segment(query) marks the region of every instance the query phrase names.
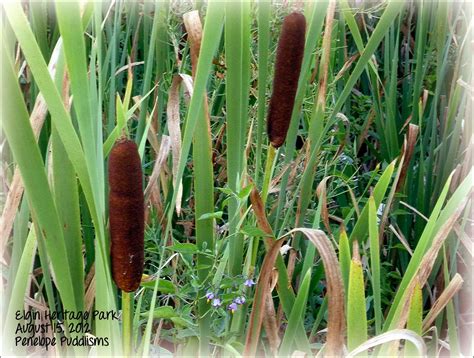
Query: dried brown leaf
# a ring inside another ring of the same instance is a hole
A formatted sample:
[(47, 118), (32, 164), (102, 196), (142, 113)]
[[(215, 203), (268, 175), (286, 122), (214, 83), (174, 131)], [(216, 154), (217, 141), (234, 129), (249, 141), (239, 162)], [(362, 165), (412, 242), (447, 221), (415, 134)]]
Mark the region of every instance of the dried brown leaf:
[(416, 274), (411, 281), (407, 288), (403, 299), (404, 303), (400, 303), (402, 308), (398, 320), (396, 328), (401, 329), (405, 327), (408, 318), (409, 308), (409, 302), (412, 296), (415, 287), (418, 282), (421, 288), (424, 286), (432, 270), (440, 249), (451, 231), (455, 223), (464, 209), (466, 203), (465, 199), (440, 228), (431, 245), (423, 257), (420, 263)]
[(265, 211), (264, 207), (263, 202), (258, 191), (255, 187), (251, 190), (250, 199), (254, 213), (256, 217), (258, 227), (266, 234), (270, 236), (265, 238), (265, 242), (267, 249), (273, 245), (273, 241), (274, 236), (273, 231), (268, 221)]
[(413, 124), (409, 124), (402, 151), (402, 155), (404, 158), (404, 160), (401, 172), (400, 177), (397, 184), (396, 191), (398, 192), (404, 183), (412, 156), (415, 148), (418, 134), (419, 130), (418, 126)]
[(335, 9), (336, 5), (336, 0), (331, 0), (328, 7), (327, 12), (326, 19), (325, 28), (322, 45), (322, 53), (320, 67), (321, 74), (319, 80), (319, 87), (317, 101), (317, 105), (324, 111), (326, 103), (326, 97), (328, 77), (329, 67), (331, 48), (331, 38), (333, 26)]
[(303, 233), (317, 249), (322, 259), (327, 283), (328, 309), (328, 313), (327, 340), (326, 344), (325, 355), (330, 356), (342, 356), (343, 354), (345, 331), (346, 326), (345, 322), (344, 303), (344, 289), (342, 277), (339, 264), (336, 253), (330, 241), (324, 232), (320, 230), (301, 228), (297, 228), (290, 231), (287, 235), (297, 232)]
[[(271, 282), (270, 287), (265, 299), (265, 313), (263, 321), (263, 325), (268, 339), (271, 352), (275, 355), (277, 354), (278, 350), (281, 340), (278, 334), (278, 326), (277, 322), (275, 309), (271, 293), (274, 287), (274, 286)], [(270, 280), (277, 281), (272, 279)]]
[(188, 36), (188, 40), (190, 44), (191, 59), (192, 67), (192, 75), (194, 79), (196, 70), (202, 37), (202, 26), (199, 15), (199, 11), (195, 10), (185, 13), (183, 16), (183, 20)]
[(460, 290), (462, 286), (464, 281), (460, 275), (457, 272), (448, 285), (435, 302), (428, 313), (423, 322), (423, 331), (428, 330), (430, 326), (436, 318), (441, 312), (458, 291)]
[(326, 177), (321, 181), (317, 187), (316, 193), (318, 197), (319, 200), (321, 200), (321, 216), (326, 229), (328, 233), (332, 235), (329, 222), (329, 212), (327, 206), (327, 182), (331, 177), (329, 176), (327, 177)]
[(243, 356), (246, 357), (254, 357), (256, 353), (259, 338), (263, 321), (263, 316), (265, 312), (265, 300), (270, 287), (270, 280), (273, 270), (274, 265), (280, 249), (285, 239), (275, 240), (271, 247), (267, 252), (263, 261), (260, 274), (257, 282), (251, 314), (249, 320), (249, 324), (247, 331), (246, 341)]
[(407, 340), (414, 344), (417, 347), (418, 351), (422, 357), (426, 357), (427, 353), (427, 349), (425, 344), (422, 338), (411, 330), (401, 329), (395, 329), (382, 334), (372, 338), (362, 344), (358, 347), (352, 351), (348, 353), (347, 357), (354, 357), (363, 352), (369, 350), (369, 349), (382, 344), (394, 341)]
[[(173, 79), (169, 94), (167, 108), (167, 124), (171, 142), (172, 158), (172, 170), (174, 178), (176, 178), (179, 165), (179, 159), (181, 155), (181, 139), (180, 114), (179, 85), (183, 82), (190, 93), (192, 93), (192, 79), (186, 75), (176, 75)], [(183, 189), (182, 182), (177, 183), (173, 181), (174, 190), (178, 190), (176, 202), (176, 211), (179, 216), (181, 211), (182, 191)]]
[(148, 202), (150, 195), (153, 186), (157, 184), (158, 178), (163, 165), (168, 156), (170, 149), (170, 139), (167, 135), (162, 135), (160, 149), (157, 156), (154, 167), (147, 186), (145, 190), (145, 203)]

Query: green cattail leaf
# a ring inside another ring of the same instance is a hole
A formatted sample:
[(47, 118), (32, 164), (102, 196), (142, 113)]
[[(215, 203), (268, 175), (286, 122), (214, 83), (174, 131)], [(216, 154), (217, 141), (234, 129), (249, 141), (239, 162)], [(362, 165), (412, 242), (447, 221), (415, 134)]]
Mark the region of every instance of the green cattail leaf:
[(380, 256), (379, 239), (377, 221), (377, 215), (375, 201), (374, 197), (372, 195), (369, 200), (369, 228), (370, 250), (370, 258), (372, 278), (372, 287), (374, 299), (375, 325), (376, 334), (381, 334), (382, 318), (381, 297), (380, 274)]
[[(395, 161), (393, 161), (384, 171), (374, 189), (373, 193), (374, 205), (376, 209), (381, 203), (384, 197), (390, 182), (395, 166)], [(362, 240), (366, 235), (369, 230), (368, 229), (369, 221), (368, 223), (369, 211), (368, 204), (366, 204), (361, 212), (361, 214), (357, 221), (355, 226), (351, 233), (350, 238), (350, 242), (357, 240)]]
[(409, 284), (415, 275), (423, 256), (427, 251), (435, 236), (437, 231), (446, 221), (449, 217), (457, 208), (459, 204), (468, 194), (472, 189), (472, 185), (474, 178), (474, 169), (471, 169), (469, 173), (461, 183), (443, 208), (448, 191), (451, 183), (452, 175), (448, 178), (425, 227), (401, 282), (390, 309), (385, 322), (384, 329), (386, 331), (394, 328), (402, 308), (401, 302), (404, 302), (403, 298)]
[(350, 248), (348, 238), (345, 229), (341, 227), (339, 242), (339, 261), (341, 269), (341, 272), (344, 284), (345, 291), (348, 292), (349, 280), (349, 275), (351, 264), (351, 259)]
[[(242, 113), (244, 101), (249, 101), (243, 98), (244, 88), (246, 84), (243, 83), (243, 72), (248, 70), (243, 68), (247, 61), (243, 58), (246, 54), (243, 50), (244, 23), (243, 18), (243, 3), (230, 1), (225, 3), (225, 45), (226, 65), (227, 69), (226, 76), (226, 110), (227, 150), (227, 168), (228, 182), (230, 189), (237, 193), (240, 189), (239, 187), (242, 170), (242, 165), (244, 141), (242, 128), (246, 125), (244, 121), (245, 115)], [(229, 201), (229, 234), (235, 236), (229, 241), (229, 245), (233, 253), (229, 258), (229, 269), (232, 275), (237, 275), (241, 270), (244, 251), (244, 246), (243, 235), (237, 233), (240, 215), (238, 198), (231, 197)]]
[[(423, 310), (422, 289), (419, 283), (417, 282), (414, 288), (410, 303), (409, 313), (407, 323), (407, 329), (411, 330), (421, 336), (422, 334), (422, 318)], [(418, 349), (411, 343), (407, 341), (405, 352), (405, 356), (417, 356)]]
[[(28, 277), (32, 269), (37, 246), (36, 235), (34, 225), (29, 232), (25, 243), (14, 279), (10, 300), (6, 314), (6, 318), (4, 327), (5, 329), (3, 339), (4, 344), (3, 349), (6, 351), (14, 341), (15, 323), (16, 322), (15, 317), (16, 312), (22, 310), (24, 306), (24, 298), (28, 283)], [(19, 349), (15, 352), (22, 352)]]
[(347, 340), (348, 350), (351, 351), (367, 340), (367, 321), (365, 299), (364, 282), (362, 266), (359, 258), (355, 254), (350, 264), (350, 270), (348, 294), (347, 317)]
[(418, 283), (416, 283), (413, 294), (411, 299), (410, 306), (409, 314), (407, 324), (407, 328), (411, 330), (420, 335), (421, 335), (422, 331), (422, 313), (423, 309), (422, 296), (422, 289)]
[(291, 351), (292, 345), (296, 335), (298, 326), (303, 318), (303, 315), (305, 311), (308, 295), (311, 276), (311, 270), (308, 270), (305, 275), (298, 292), (295, 302), (294, 306), (289, 317), (287, 328), (281, 344), (280, 356), (289, 356)]

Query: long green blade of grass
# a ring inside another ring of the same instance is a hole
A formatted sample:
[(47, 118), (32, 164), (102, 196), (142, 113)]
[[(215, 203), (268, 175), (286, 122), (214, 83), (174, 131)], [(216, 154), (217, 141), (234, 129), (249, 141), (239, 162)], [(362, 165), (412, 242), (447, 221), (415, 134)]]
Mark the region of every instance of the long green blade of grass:
[[(227, 74), (226, 77), (226, 98), (227, 120), (226, 124), (227, 136), (227, 163), (228, 185), (235, 193), (239, 192), (239, 188), (242, 166), (241, 168), (242, 156), (242, 137), (243, 115), (242, 111), (244, 98), (242, 98), (243, 90), (243, 51), (242, 47), (243, 35), (243, 21), (242, 10), (243, 4), (239, 2), (227, 2), (225, 6), (225, 43)], [(229, 234), (231, 237), (229, 241), (230, 250), (232, 253), (229, 258), (229, 269), (231, 274), (237, 276), (241, 270), (243, 255), (243, 236), (237, 232), (237, 224), (239, 220), (238, 198), (232, 197), (229, 202)]]
[(446, 221), (448, 216), (453, 214), (459, 204), (473, 188), (474, 170), (471, 169), (468, 176), (463, 180), (444, 207), (443, 207), (451, 181), (451, 175), (446, 183), (435, 207), (432, 212), (409, 263), (405, 273), (396, 294), (384, 324), (383, 331), (391, 330), (395, 325), (397, 320), (395, 318), (399, 313), (401, 309), (400, 303), (410, 282), (413, 278), (422, 259), (425, 253), (432, 241), (437, 231)]
[[(373, 197), (376, 208), (381, 204), (391, 180), (391, 178), (395, 168), (395, 160), (387, 167), (381, 176), (379, 180), (375, 186), (373, 193)], [(369, 232), (369, 221), (370, 217), (369, 212), (369, 202), (364, 207), (351, 233), (350, 238), (350, 242), (357, 240), (359, 241), (366, 237), (366, 233)]]
[[(421, 336), (422, 334), (422, 316), (423, 310), (422, 289), (418, 283), (415, 286), (411, 299), (407, 323), (407, 329), (412, 331)], [(406, 342), (405, 352), (405, 356), (416, 356), (417, 350), (415, 346), (411, 342)]]
[(341, 268), (341, 272), (344, 283), (345, 291), (348, 292), (350, 274), (351, 266), (351, 258), (349, 242), (346, 231), (341, 227), (339, 238), (339, 261)]
[(354, 85), (364, 70), (365, 67), (376, 50), (384, 36), (395, 19), (399, 14), (405, 5), (405, 3), (400, 1), (392, 1), (388, 3), (386, 8), (369, 39), (363, 51), (342, 92), (339, 96), (332, 111), (330, 119), (331, 118), (332, 120), (342, 107), (344, 103), (347, 99)]
[(377, 335), (381, 333), (382, 321), (381, 293), (380, 270), (380, 252), (378, 231), (377, 224), (377, 211), (374, 198), (372, 195), (369, 199), (369, 231), (370, 251), (371, 273), (372, 288), (374, 300), (375, 324), (375, 330)]
[(268, 63), (270, 39), (270, 26), (271, 1), (262, 1), (258, 3), (258, 70), (258, 107), (256, 158), (255, 168), (256, 166), (255, 178), (255, 183), (259, 186), (259, 180), (261, 164), (263, 135), (265, 126), (264, 124), (267, 104), (266, 101), (266, 95), (268, 72)]
[(40, 229), (45, 239), (47, 250), (55, 273), (56, 283), (65, 307), (72, 311), (76, 310), (77, 304), (75, 298), (73, 286), (62, 228), (48, 183), (41, 156), (29, 122), (29, 118), (15, 74), (13, 66), (5, 48), (2, 46), (2, 76), (5, 88), (2, 92), (2, 118), (6, 119), (2, 124), (10, 147), (18, 164), (29, 201)]
[(303, 317), (307, 302), (310, 284), (311, 274), (311, 270), (308, 270), (305, 275), (303, 279), (297, 295), (296, 297), (295, 304), (288, 319), (288, 324), (281, 344), (280, 353), (281, 356), (289, 356), (292, 350), (292, 344), (294, 340), (297, 333), (297, 328), (299, 324)]
[[(36, 250), (36, 237), (34, 227), (29, 232), (26, 242), (24, 246), (12, 286), (12, 292), (9, 304), (6, 313), (4, 329), (5, 334), (3, 342), (4, 348), (11, 353), (19, 353), (21, 348), (14, 349), (14, 333), (16, 329), (15, 316), (17, 311), (22, 311), (24, 306), (24, 298), (27, 287), (28, 277), (31, 271)], [(26, 353), (25, 349), (22, 353)]]
[[(160, 22), (161, 16), (159, 16), (161, 9), (165, 4), (162, 2), (156, 1), (154, 5), (154, 10), (153, 23), (150, 37), (146, 36), (143, 37), (150, 46), (145, 46), (147, 56), (142, 91), (142, 97), (151, 89), (151, 85), (155, 53), (155, 48), (160, 27)], [(140, 110), (139, 122), (135, 139), (137, 144), (141, 143), (142, 138), (145, 134), (144, 133), (146, 125), (146, 116), (149, 102), (149, 98), (147, 98), (141, 103)], [(145, 22), (150, 19), (145, 18)], [(149, 7), (153, 4), (149, 3)]]
[(354, 256), (351, 261), (350, 266), (350, 272), (347, 299), (347, 342), (348, 350), (351, 351), (367, 340), (367, 321), (365, 297), (364, 280), (361, 259), (354, 254)]

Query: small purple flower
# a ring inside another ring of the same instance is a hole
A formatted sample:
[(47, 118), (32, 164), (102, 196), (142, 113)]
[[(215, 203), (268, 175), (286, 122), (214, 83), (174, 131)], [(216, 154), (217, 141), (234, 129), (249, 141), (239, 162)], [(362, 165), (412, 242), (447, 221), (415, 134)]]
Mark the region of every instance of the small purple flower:
[(212, 305), (213, 307), (217, 307), (221, 306), (222, 303), (220, 299), (218, 298), (214, 298), (212, 301)]
[(239, 297), (238, 297), (234, 299), (234, 303), (239, 304), (237, 305), (241, 305), (245, 303), (246, 301), (245, 297), (243, 296)]
[(234, 302), (232, 303), (228, 306), (228, 308), (233, 314), (237, 309), (238, 307), (236, 303)]
[(207, 302), (208, 302), (213, 299), (215, 298), (215, 294), (212, 292), (207, 292), (205, 296), (207, 298)]
[(252, 279), (247, 279), (246, 281), (245, 279), (244, 285), (248, 287), (251, 287), (256, 284), (255, 283)]

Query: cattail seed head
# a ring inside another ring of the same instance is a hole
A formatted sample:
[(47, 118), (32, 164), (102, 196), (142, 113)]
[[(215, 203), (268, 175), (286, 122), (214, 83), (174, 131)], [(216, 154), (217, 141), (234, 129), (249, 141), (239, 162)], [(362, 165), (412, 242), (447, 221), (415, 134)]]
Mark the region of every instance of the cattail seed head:
[(306, 22), (304, 16), (300, 13), (294, 12), (284, 18), (277, 49), (273, 88), (273, 92), (270, 101), (267, 123), (267, 132), (271, 143), (276, 149), (284, 143), (290, 123), (292, 112), (294, 105), (295, 99), (304, 51)]
[(140, 159), (137, 146), (133, 141), (126, 139), (119, 139), (112, 148), (109, 159), (109, 216), (111, 240), (111, 255), (113, 279), (118, 287), (125, 292), (135, 291), (139, 286), (143, 272), (144, 258), (144, 197), (142, 185), (142, 172)]

